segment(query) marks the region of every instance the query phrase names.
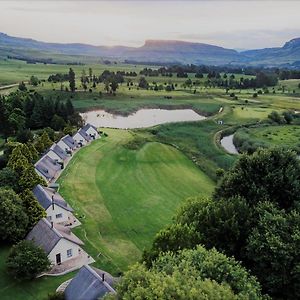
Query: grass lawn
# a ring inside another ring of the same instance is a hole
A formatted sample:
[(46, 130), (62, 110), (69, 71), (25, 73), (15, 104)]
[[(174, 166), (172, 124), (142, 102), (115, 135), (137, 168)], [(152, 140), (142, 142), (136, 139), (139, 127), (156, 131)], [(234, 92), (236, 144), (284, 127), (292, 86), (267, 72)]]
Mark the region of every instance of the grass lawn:
[(155, 142), (147, 143), (134, 151), (122, 146), (132, 140), (133, 135), (130, 131), (114, 130), (106, 130), (109, 137), (95, 141), (89, 146), (84, 148), (77, 153), (59, 179), (60, 187), (60, 192), (75, 210), (82, 223), (74, 232), (85, 242), (85, 249), (96, 259), (96, 265), (115, 274), (124, 270), (139, 259), (144, 248), (150, 246), (154, 235), (162, 228), (169, 223), (177, 208), (187, 197), (199, 195), (208, 196), (213, 190), (214, 182), (196, 167), (194, 163), (179, 151), (170, 146)]
[(46, 300), (49, 293), (54, 292), (59, 285), (63, 282), (74, 276), (74, 273), (70, 273), (66, 275), (57, 277), (43, 277), (32, 281), (28, 281), (20, 282), (16, 281), (6, 274), (5, 265), (6, 258), (9, 252), (9, 247), (1, 246), (0, 249), (0, 300)]

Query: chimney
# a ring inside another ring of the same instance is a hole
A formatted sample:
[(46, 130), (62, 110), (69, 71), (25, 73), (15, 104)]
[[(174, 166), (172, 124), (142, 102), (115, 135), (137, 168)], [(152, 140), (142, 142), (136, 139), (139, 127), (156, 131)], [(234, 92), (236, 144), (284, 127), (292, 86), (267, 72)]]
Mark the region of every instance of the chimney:
[(53, 228), (53, 222), (51, 220), (51, 228)]
[(52, 200), (52, 210), (54, 210), (54, 196), (53, 194), (51, 198)]
[(105, 279), (105, 275), (106, 274), (102, 273), (102, 280), (104, 283)]

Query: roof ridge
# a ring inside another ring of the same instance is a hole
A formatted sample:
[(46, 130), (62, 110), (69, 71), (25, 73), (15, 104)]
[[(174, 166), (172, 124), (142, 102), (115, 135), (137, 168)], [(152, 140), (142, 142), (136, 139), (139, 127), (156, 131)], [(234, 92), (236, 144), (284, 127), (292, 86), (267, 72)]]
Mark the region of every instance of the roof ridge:
[[(109, 283), (104, 280), (104, 282), (101, 277), (92, 267), (88, 265), (84, 265), (83, 267), (84, 267), (93, 275), (105, 285), (112, 293), (116, 293), (116, 291), (111, 287)], [(103, 273), (105, 274), (104, 271)]]

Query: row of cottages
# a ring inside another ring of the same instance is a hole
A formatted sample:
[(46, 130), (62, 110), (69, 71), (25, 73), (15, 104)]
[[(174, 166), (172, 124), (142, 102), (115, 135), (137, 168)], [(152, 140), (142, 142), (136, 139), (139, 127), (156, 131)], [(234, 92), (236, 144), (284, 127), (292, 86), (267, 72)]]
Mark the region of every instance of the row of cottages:
[(79, 221), (73, 216), (73, 210), (60, 194), (54, 189), (47, 187), (42, 186), (38, 184), (33, 190), (33, 194), (40, 204), (44, 209), (46, 213), (48, 221), (52, 222), (66, 226), (75, 227), (76, 225), (80, 225)]
[(72, 214), (73, 210), (58, 192), (54, 189), (38, 185), (33, 189), (33, 194), (39, 203), (44, 209), (46, 213), (46, 218), (41, 219), (33, 228), (26, 237), (26, 239), (31, 240), (38, 246), (42, 248), (47, 254), (53, 266), (61, 265), (63, 263), (71, 259), (78, 258), (79, 256), (88, 255), (80, 248), (84, 243), (71, 232), (70, 228), (81, 224)]
[(45, 154), (35, 165), (35, 169), (37, 173), (49, 183), (57, 178), (59, 174), (64, 167), (64, 165), (72, 155), (73, 152), (78, 148), (84, 146), (93, 140), (98, 138), (99, 134), (96, 127), (92, 125), (88, 124), (81, 128), (72, 136), (67, 135), (60, 139), (60, 141), (55, 144), (53, 144), (50, 148)]
[(65, 289), (64, 294), (66, 300), (95, 300), (100, 299), (108, 293), (116, 293), (112, 286), (114, 285), (115, 281), (113, 277), (109, 274), (105, 272), (87, 265), (84, 265), (70, 282)]
[(84, 253), (85, 253), (81, 247), (83, 244), (83, 242), (71, 232), (70, 228), (57, 224), (53, 222), (49, 222), (45, 217), (37, 223), (29, 233), (26, 238), (26, 240), (32, 240), (36, 245), (44, 250), (48, 256), (49, 260), (52, 262), (53, 266), (60, 265), (65, 262), (73, 258), (76, 258)]

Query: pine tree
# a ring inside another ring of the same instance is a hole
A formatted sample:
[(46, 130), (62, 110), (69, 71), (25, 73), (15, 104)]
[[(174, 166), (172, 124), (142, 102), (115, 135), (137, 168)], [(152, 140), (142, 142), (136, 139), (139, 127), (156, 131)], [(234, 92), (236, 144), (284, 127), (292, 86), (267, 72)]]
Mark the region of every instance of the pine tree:
[(42, 206), (39, 203), (31, 191), (32, 190), (26, 189), (19, 195), (22, 201), (22, 204), (24, 208), (24, 210), (28, 217), (28, 230), (30, 230), (41, 218), (46, 217), (46, 213)]
[(69, 71), (69, 82), (70, 90), (73, 92), (75, 92), (75, 74), (72, 68), (70, 68)]

